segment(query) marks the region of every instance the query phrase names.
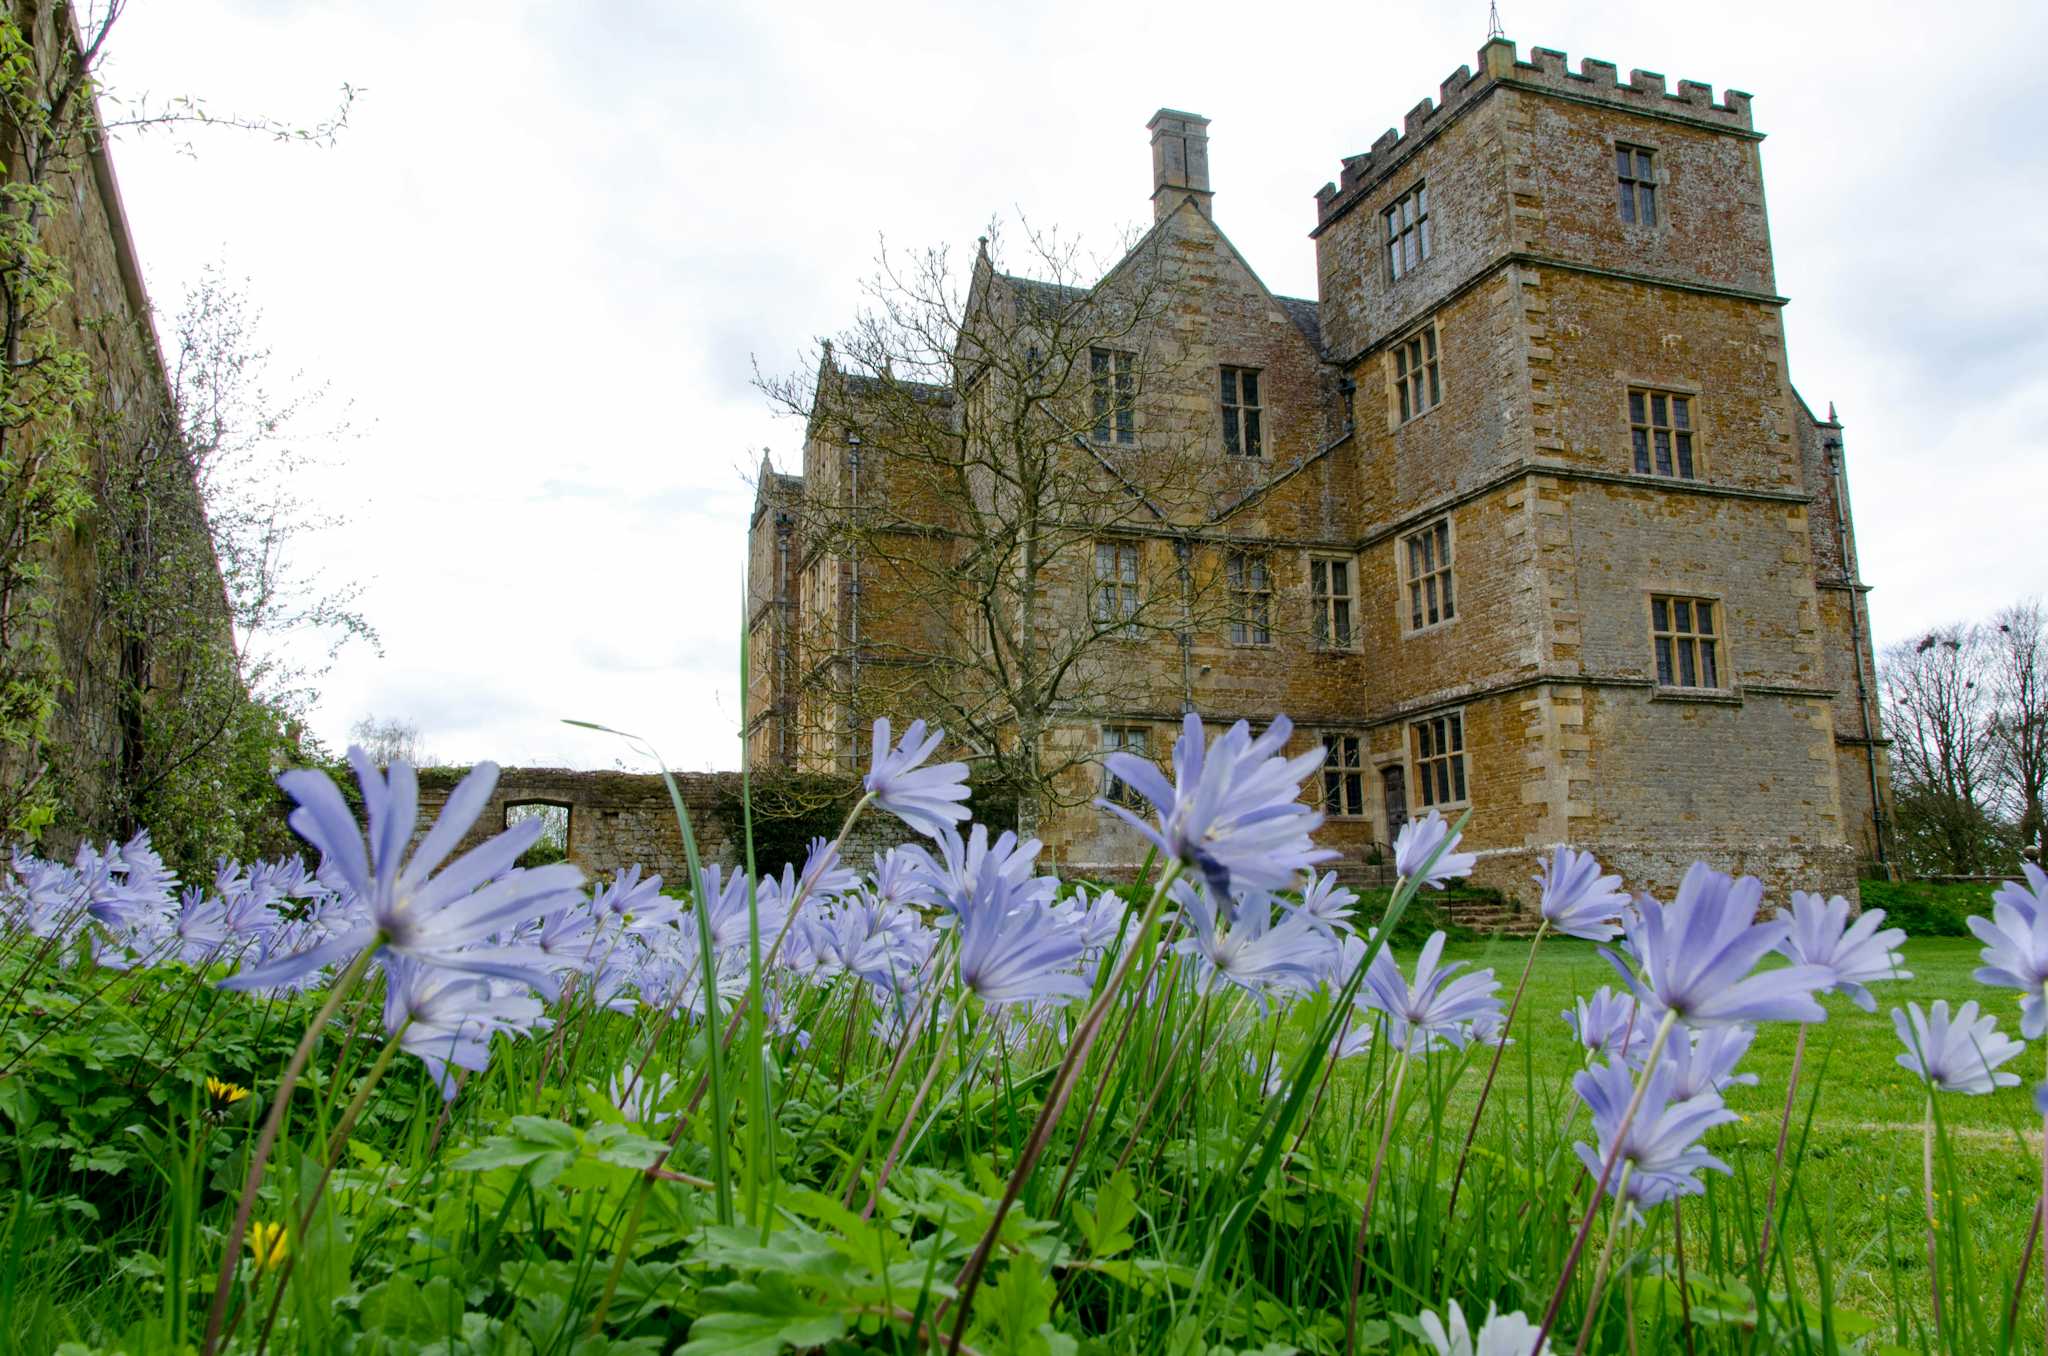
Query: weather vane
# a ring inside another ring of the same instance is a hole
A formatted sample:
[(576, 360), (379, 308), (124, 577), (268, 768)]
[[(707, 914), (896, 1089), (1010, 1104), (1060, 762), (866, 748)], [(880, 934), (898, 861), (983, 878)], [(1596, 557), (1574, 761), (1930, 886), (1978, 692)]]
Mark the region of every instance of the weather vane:
[(1504, 30), (1499, 13), (1497, 0), (1490, 0), (1488, 40), (1504, 37)]

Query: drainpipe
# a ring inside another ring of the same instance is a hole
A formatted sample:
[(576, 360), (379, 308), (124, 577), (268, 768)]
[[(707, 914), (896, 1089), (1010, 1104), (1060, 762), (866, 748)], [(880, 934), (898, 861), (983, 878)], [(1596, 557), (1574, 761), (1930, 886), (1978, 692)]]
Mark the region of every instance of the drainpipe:
[(1870, 694), (1862, 650), (1860, 615), (1860, 598), (1851, 569), (1845, 507), (1847, 489), (1842, 443), (1839, 437), (1831, 435), (1823, 439), (1823, 448), (1829, 458), (1830, 472), (1834, 479), (1834, 512), (1842, 579), (1850, 588), (1850, 635), (1856, 674), (1856, 687), (1870, 792), (1872, 797), (1872, 818), (1877, 864), (1890, 873), (1885, 837), (1885, 821), (1879, 776), (1875, 759), (1875, 735), (1870, 713)]
[[(852, 748), (852, 736), (859, 723), (855, 709), (860, 697), (862, 593), (860, 539), (856, 529), (851, 550), (850, 617), (849, 702), (844, 716), (847, 747)], [(848, 432), (851, 512), (858, 517), (861, 508), (860, 491), (861, 454), (862, 440), (857, 432)]]
[(1183, 693), (1183, 715), (1195, 711), (1192, 689), (1191, 633), (1192, 619), (1192, 572), (1191, 561), (1192, 547), (1183, 534), (1175, 539), (1174, 547), (1181, 586), (1182, 615), (1178, 633)]

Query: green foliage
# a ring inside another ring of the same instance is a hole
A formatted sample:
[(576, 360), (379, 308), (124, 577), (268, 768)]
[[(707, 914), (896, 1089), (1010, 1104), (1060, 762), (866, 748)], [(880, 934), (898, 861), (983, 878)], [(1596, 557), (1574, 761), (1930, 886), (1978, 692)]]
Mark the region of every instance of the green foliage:
[[(812, 838), (836, 836), (862, 790), (856, 779), (823, 774), (777, 773), (752, 778), (752, 835), (756, 869), (763, 874), (779, 873), (786, 863), (801, 869)], [(721, 789), (711, 809), (712, 817), (729, 842), (744, 842), (746, 802), (737, 784)]]
[(1989, 916), (1994, 885), (1983, 883), (1898, 882), (1865, 880), (1859, 884), (1863, 907), (1886, 910), (1886, 926), (1904, 928), (1913, 937), (1964, 937), (1970, 935), (1966, 920), (1973, 914)]
[(8, 167), (7, 181), (0, 185), (0, 830), (32, 840), (55, 816), (61, 779), (48, 777), (46, 762), (52, 721), (66, 689), (55, 643), (62, 538), (92, 506), (81, 425), (94, 400), (91, 365), (67, 310), (72, 288), (67, 268), (48, 243), (48, 225), (66, 206), (59, 190), (68, 175), (78, 172), (91, 117), (83, 77), (66, 43), (54, 69), (46, 65), (10, 10), (0, 17), (0, 158)]
[[(941, 1043), (936, 1026), (909, 1048), (912, 1071), (935, 1070), (923, 1108), (906, 1118), (909, 1086), (883, 1091), (891, 1048), (867, 1039), (872, 1008), (841, 987), (790, 1012), (811, 1036), (733, 1058), (735, 1223), (719, 1224), (712, 1204), (710, 1115), (679, 1119), (706, 1056), (698, 1031), (564, 997), (545, 1037), (496, 1043), (491, 1064), (446, 1105), (408, 1057), (377, 1085), (315, 1209), (329, 1136), (377, 1054), (382, 996), (374, 983), (343, 1004), (316, 1050), (257, 1205), (258, 1220), (290, 1222), (293, 1268), (268, 1344), (276, 1352), (580, 1354), (916, 1352), (944, 1344), (960, 1269), (988, 1226), (1060, 1045), (964, 1004), (958, 1039)], [(1313, 1120), (1262, 1190), (1250, 1191), (1238, 1157), (1270, 1130), (1277, 1102), (1248, 1070), (1273, 1051), (1290, 1070), (1332, 1012), (1324, 998), (1270, 1012), (1228, 993), (1211, 1004), (1141, 1006), (1122, 1059), (1102, 1054), (1003, 1228), (967, 1322), (966, 1345), (983, 1353), (1336, 1353), (1345, 1349), (1345, 1288), (1391, 1070), (1382, 1048), (1337, 1066)], [(180, 966), (118, 975), (19, 937), (0, 945), (0, 1317), (17, 1350), (152, 1354), (194, 1348), (224, 1228), (270, 1091), (318, 996), (231, 995)], [(1662, 1262), (1668, 1236), (1632, 1232), (1617, 1257), (1638, 1257), (1605, 1317), (1586, 1318), (1582, 1287), (1565, 1304), (1565, 1349), (1590, 1322), (1589, 1350), (1842, 1353), (1921, 1348), (1927, 1281), (1917, 1229), (1921, 1087), (1895, 1067), (1889, 1020), (1833, 998), (1806, 1054), (1812, 1125), (1796, 1120), (1785, 1226), (1794, 1244), (1765, 1277), (1749, 1261), (1795, 1033), (1766, 1026), (1745, 1065), (1763, 1081), (1727, 1092), (1742, 1119), (1708, 1140), (1736, 1171), (1686, 1203), (1687, 1302)], [(1584, 1186), (1568, 1145), (1586, 1131), (1564, 1083), (1580, 1061), (1556, 1011), (1612, 974), (1590, 944), (1545, 941), (1456, 1212), (1445, 1194), (1485, 1051), (1442, 1051), (1409, 1071), (1366, 1260), (1360, 1350), (1415, 1356), (1414, 1314), (1457, 1294), (1476, 1322), (1489, 1300), (1534, 1312), (1555, 1275)], [(1945, 1101), (1939, 1171), (1957, 1341), (1926, 1350), (2018, 1352), (2039, 1341), (2034, 1299), (2012, 1344), (1996, 1339), (2039, 1174), (2024, 1091)], [(1915, 938), (1906, 957), (1917, 978), (1884, 987), (1883, 1004), (1964, 992), (1975, 947)], [(646, 1125), (628, 1122), (604, 1093), (612, 1073), (642, 1060), (681, 1084)], [(254, 1351), (276, 1282), (243, 1263), (236, 1296), (249, 1304), (233, 1350)], [(1447, 956), (1513, 976), (1526, 942), (1455, 943)], [(875, 1163), (898, 1125), (909, 1126), (893, 1176), (878, 1188)], [(252, 1089), (239, 1103), (208, 1098), (208, 1075)], [(1232, 1218), (1243, 1218), (1242, 1245), (1209, 1255)], [(756, 1135), (748, 1070), (772, 1115)], [(851, 1161), (866, 1129), (883, 1131), (864, 1167)], [(1091, 1137), (1079, 1113), (1100, 1094)]]

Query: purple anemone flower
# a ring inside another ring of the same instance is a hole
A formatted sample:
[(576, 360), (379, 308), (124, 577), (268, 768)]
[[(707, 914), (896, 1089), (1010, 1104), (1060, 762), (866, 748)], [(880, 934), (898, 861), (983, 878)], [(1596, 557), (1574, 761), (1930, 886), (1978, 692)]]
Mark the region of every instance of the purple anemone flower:
[(1086, 954), (1100, 954), (1116, 941), (1122, 931), (1129, 907), (1126, 901), (1112, 889), (1103, 889), (1090, 898), (1087, 890), (1078, 887), (1072, 896), (1054, 907), (1053, 914), (1076, 930)]
[(1995, 1017), (1979, 1015), (1977, 1002), (1965, 1002), (1951, 1019), (1947, 1001), (1937, 999), (1924, 1015), (1917, 1003), (1909, 1003), (1906, 1010), (1892, 1009), (1894, 1027), (1906, 1051), (1895, 1057), (1898, 1065), (1926, 1079), (1934, 1089), (1980, 1095), (2020, 1083), (2019, 1075), (1997, 1071), (1997, 1067), (2024, 1051), (2025, 1043), (2013, 1041), (1996, 1030)]
[(478, 1072), (488, 1067), (490, 1039), (499, 1031), (518, 1036), (546, 1025), (542, 1005), (523, 985), (478, 975), (458, 973), (389, 953), (382, 960), (388, 978), (383, 1008), (386, 1036), (397, 1036), (402, 1049), (420, 1059), (446, 1100), (452, 1100), (457, 1089), (450, 1065)]
[(1325, 755), (1319, 746), (1289, 760), (1283, 752), (1293, 727), (1285, 716), (1277, 716), (1264, 733), (1253, 739), (1247, 722), (1240, 721), (1206, 746), (1200, 717), (1190, 711), (1173, 749), (1175, 780), (1170, 784), (1151, 760), (1119, 751), (1106, 756), (1108, 772), (1148, 800), (1156, 812), (1156, 824), (1148, 823), (1120, 805), (1099, 798), (1096, 803), (1135, 827), (1172, 859), (1201, 874), (1220, 898), (1227, 898), (1233, 884), (1274, 891), (1288, 886), (1300, 873), (1337, 854), (1314, 846), (1309, 834), (1322, 824), (1323, 815), (1300, 801), (1303, 782), (1321, 768)]
[(934, 728), (927, 736), (925, 721), (915, 720), (892, 750), (890, 743), (891, 724), (886, 717), (877, 720), (873, 729), (872, 763), (863, 785), (877, 806), (897, 816), (913, 829), (929, 837), (937, 837), (956, 823), (969, 818), (969, 809), (958, 803), (968, 799), (967, 765), (958, 761), (922, 767), (942, 740), (944, 731)]
[[(1673, 1096), (1678, 1072), (1669, 1061), (1661, 1061), (1649, 1074), (1640, 1105), (1621, 1142), (1615, 1175), (1609, 1179), (1608, 1194), (1615, 1193), (1623, 1167), (1628, 1169), (1627, 1181), (1618, 1190), (1634, 1205), (1655, 1205), (1678, 1196), (1702, 1193), (1705, 1185), (1693, 1174), (1705, 1168), (1729, 1174), (1729, 1167), (1698, 1142), (1709, 1129), (1739, 1119), (1712, 1092), (1682, 1099)], [(1590, 1108), (1598, 1145), (1577, 1142), (1572, 1146), (1596, 1181), (1614, 1144), (1634, 1092), (1634, 1076), (1624, 1063), (1611, 1062), (1584, 1070), (1573, 1077), (1574, 1089)]]
[(1563, 1013), (1588, 1061), (1601, 1058), (1618, 1059), (1637, 1069), (1641, 1066), (1653, 1041), (1656, 1022), (1649, 1016), (1640, 1000), (1631, 993), (1620, 992), (1603, 985), (1589, 997), (1578, 997), (1574, 1009)]
[(1038, 838), (1019, 840), (1015, 833), (1005, 830), (991, 843), (986, 824), (973, 824), (965, 840), (951, 827), (934, 836), (938, 857), (918, 845), (902, 849), (912, 855), (917, 874), (923, 879), (935, 904), (951, 912), (961, 912), (974, 893), (985, 866), (990, 864), (1017, 890), (1026, 890), (1034, 901), (1049, 905), (1058, 886), (1055, 878), (1034, 876), (1035, 859), (1043, 846)]
[(1620, 889), (1620, 876), (1603, 873), (1600, 864), (1591, 853), (1559, 845), (1534, 878), (1541, 887), (1540, 912), (1552, 928), (1564, 935), (1599, 942), (1610, 941), (1622, 930), (1616, 921), (1630, 901), (1628, 895)]
[(2025, 882), (2006, 881), (1993, 895), (1993, 904), (2007, 904), (2027, 915), (2034, 916), (2048, 911), (2048, 873), (2034, 863), (2022, 861), (2021, 867)]
[(1668, 1043), (1663, 1059), (1674, 1067), (1672, 1099), (1683, 1100), (1709, 1093), (1720, 1093), (1735, 1085), (1756, 1085), (1759, 1080), (1755, 1073), (1738, 1074), (1733, 1071), (1754, 1041), (1755, 1029), (1744, 1024), (1727, 1024), (1675, 1034)]
[(1641, 972), (1639, 977), (1613, 951), (1603, 953), (1659, 1019), (1668, 1010), (1689, 1026), (1772, 1020), (1819, 1022), (1827, 1015), (1812, 994), (1835, 981), (1835, 973), (1823, 966), (1793, 965), (1754, 973), (1758, 962), (1782, 942), (1791, 928), (1788, 920), (1755, 921), (1763, 887), (1753, 876), (1735, 880), (1696, 861), (1683, 879), (1676, 900), (1669, 905), (1642, 898), (1625, 924), (1628, 948)]
[[(1463, 832), (1454, 832), (1439, 811), (1432, 810), (1425, 817), (1408, 821), (1397, 835), (1394, 846), (1396, 872), (1399, 877), (1417, 879), (1420, 887), (1440, 889), (1445, 880), (1469, 877), (1476, 861), (1476, 854), (1456, 852)], [(1431, 857), (1440, 844), (1443, 848), (1432, 864)]]
[(1016, 888), (994, 860), (985, 860), (968, 905), (959, 914), (958, 974), (963, 985), (991, 1006), (1085, 996), (1090, 984), (1073, 968), (1083, 952), (1079, 936), (1035, 900), (1018, 906)]
[(1273, 927), (1271, 898), (1259, 892), (1236, 899), (1229, 910), (1219, 910), (1205, 881), (1177, 881), (1170, 892), (1192, 932), (1173, 944), (1174, 951), (1196, 957), (1202, 976), (1202, 992), (1214, 993), (1219, 982), (1232, 984), (1261, 999), (1273, 991), (1306, 991), (1322, 980), (1332, 945), (1328, 934), (1298, 913)]
[(1446, 937), (1442, 931), (1433, 932), (1417, 957), (1413, 983), (1404, 979), (1388, 952), (1383, 948), (1368, 971), (1360, 998), (1366, 1005), (1386, 1013), (1390, 1021), (1389, 1039), (1407, 1054), (1421, 1053), (1444, 1044), (1461, 1049), (1471, 1037), (1470, 1025), (1488, 1017), (1498, 1021), (1502, 1007), (1496, 995), (1500, 985), (1490, 968), (1459, 976), (1466, 962), (1439, 964)]
[(1303, 919), (1330, 935), (1355, 933), (1356, 926), (1351, 917), (1351, 908), (1357, 901), (1356, 893), (1341, 885), (1335, 871), (1313, 876), (1303, 891), (1300, 903), (1292, 908), (1292, 915)]
[[(683, 909), (679, 902), (660, 893), (663, 879), (659, 874), (645, 875), (639, 863), (618, 871), (612, 879), (593, 892), (587, 906), (602, 928), (612, 924), (629, 933), (644, 935), (656, 928), (680, 923)], [(573, 907), (582, 906), (580, 898)]]
[(487, 939), (551, 912), (580, 890), (581, 870), (568, 862), (519, 871), (513, 865), (543, 830), (538, 818), (527, 819), (462, 855), (435, 875), (481, 814), (497, 781), (497, 765), (482, 762), (454, 788), (438, 820), (408, 857), (406, 850), (417, 824), (417, 779), (411, 766), (398, 761), (381, 775), (361, 748), (351, 748), (348, 755), (362, 789), (367, 815), (367, 840), (334, 782), (326, 774), (305, 769), (282, 774), (279, 784), (298, 805), (288, 819), (292, 827), (320, 850), (351, 891), (360, 916), (352, 927), (305, 950), (242, 971), (221, 983), (228, 989), (256, 989), (286, 984), (324, 966), (348, 962), (375, 942), (394, 955), (442, 967), (526, 982), (552, 998), (559, 989), (548, 958), (532, 948), (482, 945)]
[(2048, 1034), (2048, 995), (2044, 995), (2044, 985), (2048, 985), (2048, 910), (2031, 911), (2003, 897), (1994, 904), (1993, 917), (1971, 916), (1967, 921), (1974, 935), (1985, 944), (1979, 954), (1985, 964), (1972, 975), (1979, 982), (1996, 987), (2011, 988), (2021, 991), (2022, 1034), (2033, 1039)]
[(1780, 911), (1778, 917), (1790, 923), (1790, 932), (1778, 950), (1796, 964), (1825, 966), (1834, 978), (1824, 991), (1842, 994), (1866, 1012), (1876, 1012), (1876, 1001), (1865, 986), (1869, 982), (1911, 978), (1896, 948), (1906, 940), (1905, 931), (1896, 928), (1879, 931), (1886, 913), (1880, 909), (1867, 910), (1850, 924), (1848, 900), (1839, 895), (1825, 901), (1817, 894), (1794, 890), (1791, 912)]
[(921, 868), (923, 855), (900, 846), (875, 855), (870, 892), (877, 902), (915, 907), (929, 906), (935, 902), (936, 893), (930, 880)]

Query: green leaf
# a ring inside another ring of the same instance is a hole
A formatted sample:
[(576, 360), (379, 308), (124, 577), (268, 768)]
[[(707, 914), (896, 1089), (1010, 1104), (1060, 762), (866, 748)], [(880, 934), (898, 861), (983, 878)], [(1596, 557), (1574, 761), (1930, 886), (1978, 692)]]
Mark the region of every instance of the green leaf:
[(1113, 1257), (1133, 1246), (1135, 1239), (1127, 1228), (1137, 1216), (1135, 1188), (1128, 1170), (1114, 1174), (1097, 1192), (1093, 1209), (1076, 1202), (1074, 1213), (1092, 1255), (1098, 1258)]
[(757, 1284), (738, 1283), (706, 1289), (702, 1298), (709, 1311), (692, 1323), (689, 1340), (680, 1350), (679, 1356), (775, 1356), (786, 1347), (817, 1347), (846, 1335), (851, 1318), (801, 1294), (787, 1278), (770, 1273)]
[[(1049, 1356), (1074, 1350), (1072, 1342), (1051, 1326), (1052, 1307), (1057, 1293), (1049, 1273), (1033, 1265), (1012, 1263), (1004, 1268), (1003, 1273), (981, 1291), (975, 1305), (977, 1319), (993, 1336), (992, 1349), (1007, 1356)], [(1053, 1340), (1063, 1339), (1057, 1348)]]

